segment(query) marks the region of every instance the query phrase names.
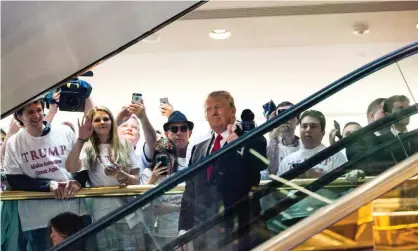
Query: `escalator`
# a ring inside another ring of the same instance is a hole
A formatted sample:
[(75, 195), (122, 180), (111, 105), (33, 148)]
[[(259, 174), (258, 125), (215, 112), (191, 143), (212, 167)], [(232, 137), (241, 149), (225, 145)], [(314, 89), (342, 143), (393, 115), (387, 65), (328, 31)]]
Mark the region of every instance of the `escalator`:
[[(371, 101), (376, 98), (403, 95), (409, 100), (408, 105), (390, 107), (385, 117), (376, 121), (344, 138), (303, 161), (294, 165), (292, 169), (278, 176), (272, 175), (269, 181), (253, 187), (252, 191), (226, 207), (221, 203), (215, 213), (208, 208), (212, 205), (192, 205), (204, 212), (207, 208), (206, 216), (180, 237), (162, 240), (153, 249), (170, 250), (187, 246), (191, 242), (201, 241), (201, 250), (247, 250), (252, 248), (282, 250), (294, 248), (307, 238), (336, 222), (339, 218), (333, 218), (313, 230), (307, 228), (310, 218), (321, 223), (327, 215), (317, 215), (325, 210), (331, 210), (333, 205), (346, 205), (339, 200), (359, 200), (358, 191), (368, 185), (370, 190), (399, 172), (398, 183), (392, 183), (392, 188), (408, 180), (418, 172), (415, 165), (407, 172), (400, 172), (406, 168), (405, 159), (409, 167), (417, 147), (418, 107), (414, 98), (418, 92), (417, 63), (418, 42), (416, 42), (374, 61), (345, 76), (308, 97), (275, 118), (248, 132), (220, 151), (187, 168), (109, 215), (88, 226), (51, 250), (72, 250), (73, 245), (83, 240), (94, 239), (97, 234), (126, 216), (138, 210), (149, 211), (159, 204), (162, 197), (172, 189), (196, 176), (220, 158), (241, 149), (244, 144), (310, 109), (321, 111), (324, 107), (332, 107), (331, 111), (350, 114), (351, 108), (361, 106), (366, 110), (368, 104), (356, 103), (356, 95), (367, 95)], [(9, 22), (2, 22), (2, 82), (15, 83), (2, 88), (2, 118), (12, 113), (17, 108), (39, 94), (62, 84), (93, 66), (107, 59), (202, 4), (202, 2), (142, 3), (128, 3), (115, 9), (111, 3), (101, 3), (100, 8), (89, 3), (33, 3), (33, 8), (23, 8), (19, 3), (7, 2), (2, 4), (2, 16), (7, 15)], [(45, 26), (57, 17), (55, 13), (60, 13), (61, 27), (85, 27), (84, 31), (70, 29), (51, 43), (63, 47), (51, 48), (40, 39), (47, 36), (55, 27)], [(318, 175), (312, 170), (341, 153), (348, 157), (348, 161)], [(260, 212), (242, 221), (236, 215), (243, 212), (243, 206), (258, 204), (263, 206)], [(359, 170), (367, 176), (363, 181), (355, 179), (352, 184), (332, 186)], [(299, 237), (299, 242), (293, 242), (284, 247), (276, 246), (287, 234), (288, 229), (294, 237)], [(125, 14), (111, 22), (118, 26), (104, 29), (105, 21), (115, 10)], [(74, 24), (71, 13), (76, 11), (83, 13), (98, 9), (100, 13), (79, 19)], [(247, 151), (253, 158), (267, 166), (267, 159), (259, 152)], [(121, 28), (136, 22), (141, 24), (138, 29), (128, 34)], [(355, 210), (389, 190), (387, 188), (379, 194), (375, 194), (351, 210)], [(20, 24), (25, 22), (25, 17), (31, 22), (34, 32), (30, 33)], [(377, 135), (391, 133), (395, 137), (375, 142)], [(298, 236), (298, 223), (304, 224), (308, 235)], [(101, 37), (119, 37), (106, 44), (96, 45), (103, 41)], [(143, 25), (137, 17), (144, 17), (153, 22)], [(381, 88), (383, 82), (390, 82), (394, 88), (389, 89)], [(157, 222), (154, 218), (149, 225), (156, 232)], [(50, 11), (45, 17), (38, 13), (59, 8), (59, 12)], [(345, 243), (356, 242), (351, 233)], [(50, 61), (66, 58), (61, 65)], [(132, 193), (117, 193), (118, 196), (132, 196)], [(93, 34), (99, 32), (117, 32), (117, 34)], [(398, 133), (400, 127), (407, 127), (408, 131)], [(15, 14), (23, 9), (28, 10), (20, 16)], [(407, 193), (403, 195), (406, 199), (416, 196)], [(247, 242), (244, 249), (239, 247), (243, 240)], [(161, 13), (151, 18), (147, 13)], [(31, 44), (17, 42), (23, 38)], [(413, 205), (408, 212), (417, 212)], [(80, 36), (90, 38), (79, 41)], [(66, 38), (76, 41), (66, 43)], [(336, 231), (327, 235), (335, 237)], [(273, 203), (263, 204), (268, 199)], [(374, 245), (372, 240), (366, 246)], [(21, 71), (27, 73), (23, 78)], [(28, 66), (39, 66), (35, 69)], [(22, 88), (27, 92), (21, 93)]]
[[(377, 87), (370, 97), (371, 101), (380, 96), (387, 97), (397, 95), (390, 107), (383, 107), (386, 116), (373, 122), (343, 138), (336, 143), (308, 157), (302, 162), (293, 164), (293, 168), (279, 176), (271, 175), (271, 181), (254, 188), (246, 195), (227, 205), (213, 201), (217, 210), (213, 210), (213, 205), (207, 204), (191, 205), (206, 214), (203, 218), (199, 216), (190, 229), (179, 237), (159, 243), (154, 249), (171, 250), (181, 247), (190, 248), (191, 242), (199, 245), (199, 250), (247, 250), (255, 248), (263, 242), (274, 250), (288, 250), (357, 209), (418, 174), (415, 154), (418, 148), (417, 117), (418, 107), (413, 95), (417, 93), (417, 59), (418, 43), (415, 42), (374, 61), (345, 76), (288, 109), (273, 119), (250, 131), (218, 152), (210, 155), (201, 161), (178, 173), (155, 188), (148, 191), (127, 205), (118, 209), (107, 217), (96, 221), (51, 250), (70, 250), (71, 246), (84, 239), (91, 238), (124, 217), (138, 210), (146, 211), (158, 204), (161, 196), (186, 180), (186, 186), (193, 176), (199, 175), (210, 165), (225, 155), (238, 150), (255, 137), (262, 135), (309, 109), (319, 110), (325, 106), (332, 106), (339, 110), (349, 112), (350, 106), (361, 105), (367, 108), (367, 104), (356, 104), (355, 95), (369, 95), (367, 91)], [(326, 221), (327, 215), (322, 213), (336, 205), (341, 207), (350, 203), (349, 198), (356, 201), (357, 208), (350, 208), (343, 216), (334, 218), (308, 235), (304, 235), (298, 238), (298, 222), (306, 224), (313, 216), (317, 222)], [(273, 203), (242, 221), (239, 215), (246, 211), (258, 210), (247, 206), (253, 206), (269, 197), (273, 198)], [(329, 164), (336, 160), (334, 156), (344, 154), (349, 159), (330, 170), (320, 172)], [(288, 236), (287, 231), (292, 231), (292, 239), (299, 239), (288, 246), (277, 249), (272, 247)], [(379, 92), (379, 81), (391, 81), (396, 88)], [(336, 187), (330, 186), (334, 181), (349, 178), (354, 185)], [(267, 165), (268, 161), (263, 154), (249, 150), (248, 154)], [(361, 202), (359, 191), (365, 188), (374, 192), (372, 196)], [(291, 181), (298, 178), (312, 178), (299, 187)], [(362, 175), (368, 176), (365, 182), (360, 186), (355, 185)], [(396, 183), (384, 182), (391, 177), (397, 179)], [(381, 191), (376, 191), (382, 183), (386, 185)], [(394, 170), (400, 171), (401, 176), (395, 175)], [(266, 250), (264, 245), (257, 250)], [(285, 185), (291, 189), (281, 189)], [(219, 188), (218, 193), (226, 191)], [(277, 235), (280, 241), (274, 241)], [(234, 168), (233, 163), (227, 168)], [(410, 212), (417, 213), (416, 208)], [(388, 134), (391, 137), (380, 137)]]

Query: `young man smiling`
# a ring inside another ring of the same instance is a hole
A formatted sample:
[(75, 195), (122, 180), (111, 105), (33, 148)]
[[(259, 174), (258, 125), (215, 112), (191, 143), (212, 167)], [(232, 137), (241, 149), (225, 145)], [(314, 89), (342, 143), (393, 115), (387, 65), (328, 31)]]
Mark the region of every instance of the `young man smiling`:
[(31, 250), (47, 250), (47, 225), (50, 219), (63, 212), (72, 212), (81, 215), (87, 214), (84, 204), (77, 200), (71, 199), (80, 190), (81, 186), (79, 182), (73, 179), (73, 175), (65, 170), (65, 161), (76, 140), (75, 135), (68, 126), (60, 125), (51, 126), (48, 122), (44, 121), (44, 104), (42, 100), (36, 100), (13, 114), (15, 118), (24, 128), (10, 138), (7, 143), (6, 151), (4, 161), (4, 167), (8, 182), (12, 190), (36, 191), (45, 192), (50, 191), (54, 193), (56, 199), (70, 199), (68, 200), (25, 200), (19, 201), (18, 206), (23, 234)]

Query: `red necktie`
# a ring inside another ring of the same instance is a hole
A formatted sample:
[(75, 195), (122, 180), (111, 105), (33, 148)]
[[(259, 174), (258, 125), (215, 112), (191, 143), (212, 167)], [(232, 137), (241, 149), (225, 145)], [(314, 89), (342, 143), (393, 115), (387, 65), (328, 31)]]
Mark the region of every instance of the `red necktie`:
[[(216, 138), (211, 153), (218, 151), (220, 148), (221, 150), (221, 145), (220, 143), (223, 138), (219, 133)], [(214, 167), (212, 163), (207, 169), (207, 179), (210, 180), (212, 172)]]

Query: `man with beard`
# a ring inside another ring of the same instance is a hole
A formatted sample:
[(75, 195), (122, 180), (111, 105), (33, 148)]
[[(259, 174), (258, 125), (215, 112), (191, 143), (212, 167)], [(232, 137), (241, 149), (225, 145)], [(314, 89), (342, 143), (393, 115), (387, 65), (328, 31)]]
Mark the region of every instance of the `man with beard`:
[(176, 145), (178, 160), (177, 158), (178, 164), (178, 169), (182, 170), (188, 166), (189, 158), (190, 160), (191, 148), (189, 142), (194, 126), (193, 122), (187, 120), (186, 116), (182, 113), (178, 111), (174, 111), (169, 117), (167, 122), (163, 126), (166, 137), (173, 141)]

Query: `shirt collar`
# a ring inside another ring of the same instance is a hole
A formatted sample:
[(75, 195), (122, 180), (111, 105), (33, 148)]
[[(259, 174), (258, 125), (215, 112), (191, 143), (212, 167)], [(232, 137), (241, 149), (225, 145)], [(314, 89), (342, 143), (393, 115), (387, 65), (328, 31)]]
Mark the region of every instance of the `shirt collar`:
[[(229, 137), (229, 133), (228, 130), (225, 131), (220, 134), (222, 136), (223, 140), (225, 140)], [(215, 140), (216, 138), (219, 134), (218, 135), (215, 131), (214, 134)]]
[(400, 133), (404, 133), (408, 132), (408, 130), (402, 131), (400, 131), (396, 129), (392, 126), (390, 129), (390, 130), (392, 133), (392, 134), (396, 136)]

